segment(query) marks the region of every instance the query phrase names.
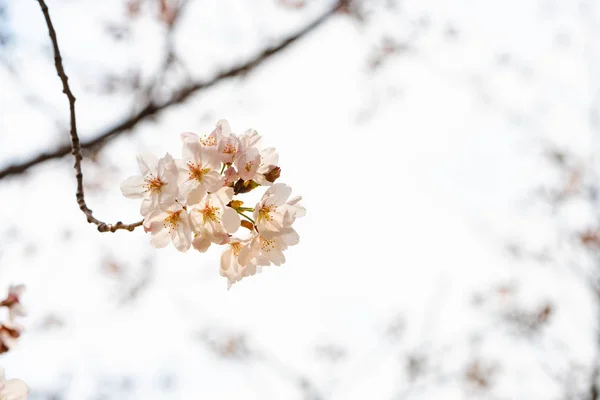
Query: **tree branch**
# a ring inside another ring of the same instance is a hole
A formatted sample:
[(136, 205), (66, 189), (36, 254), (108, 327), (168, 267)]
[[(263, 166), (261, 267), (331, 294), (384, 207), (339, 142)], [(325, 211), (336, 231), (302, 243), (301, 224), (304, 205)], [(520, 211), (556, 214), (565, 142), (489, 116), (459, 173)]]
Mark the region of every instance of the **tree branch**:
[(120, 221), (115, 224), (108, 224), (95, 218), (85, 202), (83, 184), (83, 176), (81, 166), (82, 157), (81, 152), (81, 146), (77, 130), (76, 122), (75, 105), (76, 99), (71, 90), (68, 83), (68, 79), (63, 66), (57, 38), (49, 13), (48, 8), (44, 0), (37, 0), (44, 15), (53, 47), (56, 71), (63, 85), (63, 91), (68, 99), (70, 111), (70, 124), (71, 152), (75, 158), (74, 167), (76, 173), (77, 187), (76, 196), (79, 207), (86, 216), (89, 223), (95, 224), (100, 232), (114, 232), (120, 229), (125, 229), (131, 231), (138, 226), (142, 225), (142, 221), (130, 224), (124, 224)]
[[(192, 95), (209, 88), (227, 79), (237, 77), (246, 74), (317, 28), (338, 12), (343, 10), (346, 5), (347, 0), (341, 0), (304, 28), (284, 40), (277, 45), (267, 48), (253, 58), (242, 64), (221, 72), (209, 80), (192, 82), (173, 92), (170, 98), (162, 102), (157, 103), (150, 101), (138, 112), (113, 126), (89, 141), (84, 141), (79, 145), (83, 149), (98, 149), (117, 136), (132, 129), (139, 123), (150, 117), (154, 116), (174, 105), (183, 103)], [(9, 176), (22, 174), (32, 167), (47, 161), (64, 157), (71, 152), (71, 146), (65, 145), (51, 151), (42, 153), (24, 162), (11, 164), (0, 171), (0, 180)]]

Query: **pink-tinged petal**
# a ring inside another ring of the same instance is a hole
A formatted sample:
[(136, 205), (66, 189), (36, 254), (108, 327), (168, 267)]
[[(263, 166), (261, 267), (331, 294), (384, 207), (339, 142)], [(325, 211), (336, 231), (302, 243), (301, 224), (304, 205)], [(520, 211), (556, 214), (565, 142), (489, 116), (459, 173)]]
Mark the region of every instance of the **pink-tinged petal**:
[(174, 169), (176, 174), (176, 166), (174, 162), (174, 158), (168, 153), (166, 153), (162, 158), (158, 160), (156, 171), (158, 176), (163, 177), (165, 173), (173, 173), (173, 169)]
[(128, 178), (121, 183), (121, 190), (123, 195), (127, 198), (135, 199), (143, 197), (146, 192), (146, 188), (144, 187), (145, 181), (143, 176), (138, 175), (136, 176), (132, 176)]
[(236, 163), (237, 168), (240, 178), (246, 181), (253, 179), (260, 165), (260, 154), (256, 148), (251, 148), (246, 152), (242, 154)]
[(259, 238), (255, 235), (247, 245), (243, 246), (238, 255), (238, 262), (243, 266), (247, 266), (254, 258), (258, 256), (260, 248)]
[(306, 209), (301, 205), (298, 202), (302, 200), (302, 196), (297, 196), (289, 200), (287, 204), (294, 209), (295, 217), (302, 217), (306, 215)]
[(228, 248), (221, 254), (220, 261), (220, 275), (225, 277), (230, 269), (232, 269), (233, 263), (235, 259), (232, 248), (229, 245)]
[(261, 140), (261, 136), (253, 129), (248, 129), (239, 137), (240, 143), (240, 151), (245, 152), (252, 148), (257, 146)]
[(264, 199), (269, 198), (269, 202), (278, 206), (284, 204), (290, 195), (292, 191), (291, 187), (290, 187), (283, 183), (276, 183), (268, 189), (263, 198)]
[(188, 196), (187, 194), (186, 204), (189, 205), (194, 205), (198, 204), (204, 200), (206, 198), (207, 192), (204, 186), (202, 185), (196, 185), (195, 189), (190, 190)]
[(140, 170), (142, 175), (146, 175), (150, 173), (152, 174), (156, 173), (158, 163), (158, 159), (155, 154), (148, 152), (137, 154), (136, 158)]
[(212, 170), (218, 170), (221, 168), (221, 164), (217, 150), (217, 146), (212, 147), (202, 147), (201, 153), (202, 163), (202, 168), (208, 168)]
[(199, 136), (194, 133), (190, 132), (184, 132), (180, 135), (182, 142), (191, 141), (195, 141), (199, 142)]
[(203, 176), (203, 184), (206, 188), (208, 192), (215, 192), (219, 190), (223, 185), (224, 180), (222, 176), (218, 172), (213, 170), (214, 171), (209, 172)]
[(158, 208), (152, 208), (147, 214), (144, 219), (144, 223), (143, 224), (147, 232), (159, 231), (162, 227), (164, 218), (168, 215)]
[(179, 188), (175, 182), (170, 182), (163, 185), (162, 189), (158, 197), (159, 199), (159, 204), (163, 207), (167, 207), (173, 204), (179, 194)]
[(177, 226), (171, 233), (171, 237), (174, 245), (177, 250), (181, 252), (185, 252), (190, 248), (191, 244), (191, 230), (189, 225), (187, 212), (183, 211), (181, 215), (181, 221)]
[(213, 230), (211, 234), (210, 239), (213, 243), (220, 245), (224, 245), (228, 243), (229, 243), (229, 235), (221, 228), (218, 230)]
[(3, 399), (10, 400), (27, 400), (28, 395), (29, 391), (27, 386), (22, 380), (12, 379), (5, 382), (4, 387), (2, 391)]
[(177, 181), (178, 185), (182, 185), (185, 181), (189, 180), (190, 171), (187, 165), (184, 161), (180, 159), (179, 159), (174, 160), (174, 161), (177, 171)]
[(274, 147), (270, 147), (265, 149), (260, 152), (260, 162), (259, 173), (266, 173), (270, 171), (274, 167), (278, 165), (279, 161), (279, 155)]
[(227, 186), (233, 183), (239, 179), (239, 175), (234, 167), (230, 167), (225, 171), (224, 178), (225, 178), (224, 185)]
[(196, 199), (197, 201), (201, 200), (204, 196), (206, 192), (203, 185), (202, 187), (200, 184), (201, 183), (194, 179), (190, 180), (185, 180), (179, 187), (179, 193), (178, 197), (185, 200), (185, 204), (195, 204), (189, 200), (189, 195), (197, 189), (201, 191), (192, 200)]
[(239, 150), (240, 146), (239, 140), (234, 135), (230, 135), (221, 139), (218, 146), (219, 160), (223, 163), (227, 164), (233, 162)]
[(147, 220), (148, 215), (152, 214), (155, 210), (159, 209), (159, 206), (157, 202), (155, 197), (153, 198), (147, 198), (142, 201), (140, 209), (140, 214), (145, 217), (146, 217)]
[[(227, 120), (223, 119), (221, 119), (217, 121), (216, 126), (217, 136), (229, 136), (231, 133), (231, 129), (229, 124)], [(220, 137), (217, 138), (220, 139)]]
[(259, 254), (259, 255), (255, 256), (257, 257), (253, 260), (251, 261), (255, 262), (258, 266), (267, 266), (271, 265), (271, 262), (265, 257)]
[(22, 296), (26, 289), (26, 286), (23, 284), (20, 284), (16, 285), (10, 285), (9, 288), (9, 294), (11, 294), (18, 297)]
[(203, 206), (204, 202), (192, 206), (192, 208), (188, 208), (190, 224), (191, 224), (192, 231), (199, 233), (203, 230), (204, 222), (203, 216), (200, 210)]
[(231, 234), (237, 231), (241, 225), (241, 221), (239, 216), (237, 212), (233, 209), (229, 207), (225, 207), (223, 212), (222, 221), (224, 226), (227, 233)]
[(198, 166), (202, 166), (202, 146), (199, 141), (185, 141), (182, 146), (182, 155), (184, 163), (192, 162)]
[(233, 188), (227, 187), (223, 187), (210, 195), (210, 200), (212, 204), (219, 207), (223, 207), (231, 201), (233, 197), (234, 193)]
[(159, 223), (155, 221), (150, 228), (153, 234), (151, 240), (151, 244), (156, 248), (164, 248), (169, 244), (170, 240), (170, 236), (169, 229), (166, 228), (158, 230), (154, 225)]
[(262, 254), (270, 261), (275, 265), (278, 266), (282, 265), (286, 260), (282, 250), (276, 247), (267, 252), (263, 252)]
[(196, 236), (192, 242), (193, 248), (201, 252), (206, 252), (212, 243), (208, 236), (203, 233), (201, 233), (197, 235)]
[(289, 227), (284, 229), (282, 233), (280, 238), (282, 242), (289, 246), (292, 246), (298, 244), (300, 240), (298, 233), (293, 229), (293, 228)]

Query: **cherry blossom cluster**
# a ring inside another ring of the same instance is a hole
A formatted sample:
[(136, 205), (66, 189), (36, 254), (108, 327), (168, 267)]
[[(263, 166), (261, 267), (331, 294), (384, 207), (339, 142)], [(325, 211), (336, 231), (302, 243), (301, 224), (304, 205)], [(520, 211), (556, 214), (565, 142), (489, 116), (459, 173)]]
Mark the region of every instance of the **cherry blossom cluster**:
[[(19, 317), (27, 315), (24, 307), (19, 300), (25, 289), (25, 285), (10, 285), (7, 297), (0, 302), (0, 307), (6, 308), (8, 312), (8, 319), (0, 323), (0, 353), (5, 353), (12, 349), (21, 335), (23, 328), (16, 320)], [(6, 380), (5, 377), (4, 369), (0, 367), (0, 399), (21, 400), (26, 400), (28, 396), (28, 389), (26, 385), (23, 381), (15, 379)]]
[[(182, 146), (182, 158), (176, 160), (168, 153), (160, 159), (149, 153), (139, 154), (137, 159), (141, 174), (125, 179), (120, 186), (123, 194), (126, 198), (142, 199), (140, 212), (144, 218), (143, 224), (145, 231), (152, 235), (151, 243), (154, 247), (163, 248), (171, 242), (177, 250), (184, 252), (192, 248), (204, 253), (213, 244), (226, 246), (221, 257), (220, 274), (228, 279), (228, 287), (243, 278), (259, 272), (261, 267), (273, 264), (278, 266), (285, 262), (284, 250), (299, 242), (299, 236), (292, 226), (296, 218), (305, 215), (305, 210), (299, 203), (301, 196), (290, 198), (292, 189), (284, 183), (275, 183), (281, 173), (275, 148), (261, 146), (261, 136), (252, 128), (239, 135), (233, 134), (227, 121), (221, 119), (210, 134), (201, 136), (188, 132), (181, 134)], [(247, 207), (237, 196), (248, 193), (259, 187), (268, 187), (260, 201), (252, 207)], [(241, 227), (246, 228), (245, 234), (239, 234)]]

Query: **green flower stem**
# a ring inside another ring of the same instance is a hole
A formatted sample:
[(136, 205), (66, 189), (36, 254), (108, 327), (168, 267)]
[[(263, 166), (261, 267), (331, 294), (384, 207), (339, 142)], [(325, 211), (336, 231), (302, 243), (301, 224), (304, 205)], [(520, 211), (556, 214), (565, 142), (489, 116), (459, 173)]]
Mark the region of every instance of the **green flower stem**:
[(236, 209), (237, 213), (248, 220), (254, 224), (252, 225), (256, 225), (255, 221), (250, 217), (242, 213), (240, 210)]

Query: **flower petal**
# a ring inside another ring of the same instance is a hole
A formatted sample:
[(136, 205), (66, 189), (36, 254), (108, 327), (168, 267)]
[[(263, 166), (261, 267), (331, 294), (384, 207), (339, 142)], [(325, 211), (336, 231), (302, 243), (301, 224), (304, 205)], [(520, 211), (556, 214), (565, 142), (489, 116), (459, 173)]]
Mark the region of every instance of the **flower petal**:
[(155, 154), (148, 152), (144, 152), (146, 153), (141, 153), (136, 156), (137, 161), (141, 172), (144, 176), (150, 173), (154, 174), (156, 171), (158, 163), (158, 159)]
[(235, 232), (240, 228), (241, 222), (240, 218), (238, 214), (235, 210), (231, 208), (226, 206), (223, 212), (222, 221), (224, 226), (227, 233), (231, 234)]
[(142, 198), (146, 192), (146, 188), (144, 186), (145, 181), (144, 177), (140, 175), (135, 175), (137, 176), (132, 176), (124, 180), (121, 184), (121, 189), (122, 193), (126, 198), (130, 198), (134, 199), (138, 198)]
[(29, 390), (27, 386), (23, 381), (15, 379), (10, 380), (6, 381), (2, 394), (6, 400), (27, 400)]

